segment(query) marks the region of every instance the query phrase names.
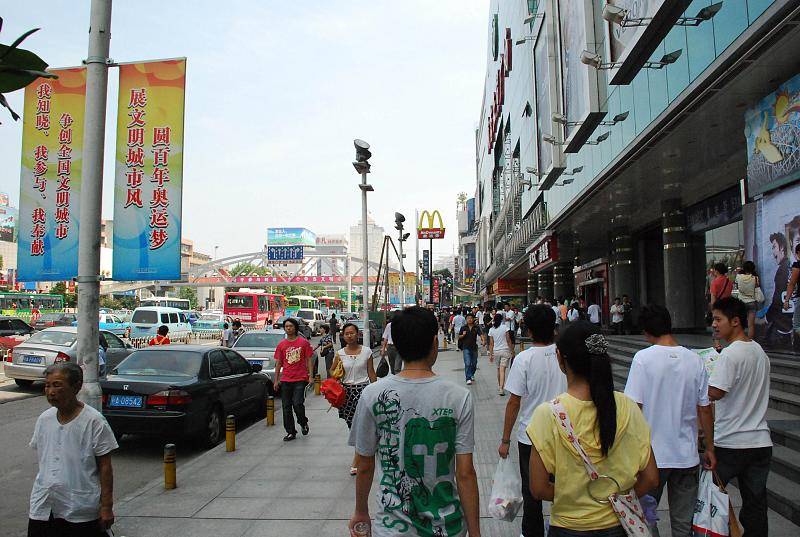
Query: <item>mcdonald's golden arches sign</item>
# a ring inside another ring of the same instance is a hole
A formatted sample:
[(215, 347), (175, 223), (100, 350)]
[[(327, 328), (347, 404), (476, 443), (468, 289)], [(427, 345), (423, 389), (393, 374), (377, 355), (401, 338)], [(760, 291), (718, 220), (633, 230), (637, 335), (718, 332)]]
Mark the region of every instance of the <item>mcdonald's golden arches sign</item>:
[[(420, 219), (418, 223), (418, 228), (417, 230), (419, 239), (442, 239), (445, 235), (445, 229), (441, 215), (439, 211), (435, 210), (431, 212), (424, 210), (420, 215)], [(434, 227), (434, 223), (438, 220), (438, 227)]]

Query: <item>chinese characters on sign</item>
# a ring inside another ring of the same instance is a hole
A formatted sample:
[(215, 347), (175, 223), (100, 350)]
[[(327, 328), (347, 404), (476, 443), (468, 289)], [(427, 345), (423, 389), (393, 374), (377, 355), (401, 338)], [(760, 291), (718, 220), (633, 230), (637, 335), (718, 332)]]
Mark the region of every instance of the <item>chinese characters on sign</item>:
[(77, 275), (77, 255), (81, 167), (86, 81), (86, 68), (52, 70), (58, 79), (38, 79), (26, 88), (25, 97), (23, 127), (18, 255), (19, 281), (54, 281), (71, 279)]
[(240, 276), (232, 279), (232, 283), (342, 283), (346, 281), (343, 276), (294, 276), (290, 277), (278, 276)]
[(120, 66), (120, 75), (118, 108), (113, 274), (115, 280), (180, 279), (181, 202), (182, 190), (185, 60), (168, 60), (124, 65)]
[(558, 256), (557, 239), (555, 235), (548, 235), (530, 249), (529, 256), (529, 269), (532, 271), (538, 271), (553, 263), (558, 261)]
[(304, 246), (268, 246), (267, 251), (267, 257), (269, 261), (302, 261), (304, 258)]

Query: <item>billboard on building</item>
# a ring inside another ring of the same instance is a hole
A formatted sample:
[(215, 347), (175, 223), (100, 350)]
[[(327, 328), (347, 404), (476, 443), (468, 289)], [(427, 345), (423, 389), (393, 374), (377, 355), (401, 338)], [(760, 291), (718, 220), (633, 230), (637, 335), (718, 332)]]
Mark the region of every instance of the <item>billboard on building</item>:
[(581, 148), (606, 114), (600, 111), (600, 104), (605, 101), (605, 96), (599, 93), (605, 86), (598, 81), (599, 71), (582, 63), (580, 58), (583, 50), (593, 50), (596, 44), (594, 28), (593, 0), (561, 0), (558, 4), (558, 23), (561, 61), (563, 114), (567, 123), (563, 125), (565, 144), (564, 153), (575, 153)]
[(181, 278), (181, 233), (182, 211), (185, 83), (186, 59), (176, 59), (120, 65), (114, 203), (113, 250), (113, 279), (127, 281), (134, 280), (171, 280)]
[(800, 73), (784, 83), (775, 91), (760, 101), (745, 113), (745, 135), (747, 142), (747, 177), (748, 195), (754, 196), (800, 179)]
[[(390, 272), (388, 276), (389, 300), (390, 304), (395, 305), (401, 305), (400, 282), (400, 272)], [(413, 273), (406, 273), (404, 278), (405, 298), (406, 303), (414, 303), (414, 291), (416, 287), (416, 275)]]
[(267, 251), (267, 257), (268, 261), (302, 261), (304, 258), (304, 246), (268, 246)]
[(604, 60), (617, 65), (608, 70), (608, 85), (627, 85), (631, 82), (674, 26), (676, 21), (691, 4), (693, 0), (607, 0), (608, 5), (627, 10), (626, 19), (645, 19), (640, 26), (628, 25), (624, 26), (604, 20), (606, 52)]
[(18, 219), (18, 209), (9, 206), (4, 207), (0, 207), (0, 241), (13, 242), (17, 239), (16, 235)]
[(58, 79), (38, 79), (25, 88), (24, 100), (20, 200), (17, 268), (19, 281), (64, 281), (77, 276), (78, 266), (79, 208), (82, 175), (83, 134), (86, 88), (86, 68), (81, 68), (51, 70)]
[(297, 245), (313, 247), (316, 246), (316, 235), (311, 231), (305, 228), (282, 228), (268, 228), (267, 233), (267, 244), (270, 246), (290, 246)]

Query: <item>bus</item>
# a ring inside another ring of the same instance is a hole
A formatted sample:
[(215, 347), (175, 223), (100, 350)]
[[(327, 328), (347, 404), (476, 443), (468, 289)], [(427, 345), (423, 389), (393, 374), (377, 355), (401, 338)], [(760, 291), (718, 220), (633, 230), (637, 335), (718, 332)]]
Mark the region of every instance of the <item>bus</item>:
[(343, 310), (344, 304), (341, 299), (329, 296), (318, 296), (317, 299), (319, 303), (319, 308), (325, 315), (327, 317), (333, 312), (340, 314)]
[(169, 297), (152, 297), (150, 298), (140, 300), (139, 306), (143, 307), (146, 306), (156, 306), (176, 308), (183, 311), (189, 311), (191, 308), (189, 299), (185, 299)]
[(249, 290), (241, 290), (234, 292), (225, 292), (224, 314), (234, 319), (238, 318), (244, 326), (258, 328), (269, 327), (282, 316), (286, 314), (286, 298), (282, 295)]
[(21, 293), (9, 292), (7, 293), (0, 293), (0, 309), (3, 315), (9, 315), (19, 317), (27, 321), (32, 321), (34, 316), (34, 309), (37, 313), (56, 312), (62, 312), (64, 308), (63, 296), (58, 294)]
[(304, 295), (295, 295), (287, 297), (288, 303), (286, 309), (286, 315), (292, 316), (296, 316), (298, 309), (312, 309), (319, 310), (319, 303), (318, 299), (312, 296)]

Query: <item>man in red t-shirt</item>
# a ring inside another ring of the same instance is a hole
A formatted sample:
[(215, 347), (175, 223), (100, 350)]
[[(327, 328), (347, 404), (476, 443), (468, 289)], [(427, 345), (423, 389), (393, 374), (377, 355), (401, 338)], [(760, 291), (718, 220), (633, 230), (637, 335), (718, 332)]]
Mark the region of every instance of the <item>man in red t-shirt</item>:
[(299, 335), (299, 326), (297, 320), (288, 317), (284, 323), (286, 338), (277, 345), (274, 356), (275, 360), (275, 390), (280, 389), (281, 396), (284, 427), (287, 433), (283, 440), (290, 441), (296, 439), (295, 414), (304, 436), (310, 432), (304, 406), (305, 388), (310, 378), (313, 364), (313, 350), (309, 342)]
[(157, 335), (149, 341), (149, 346), (166, 345), (170, 344), (171, 342), (168, 336), (169, 328), (165, 325), (161, 325), (157, 331)]

